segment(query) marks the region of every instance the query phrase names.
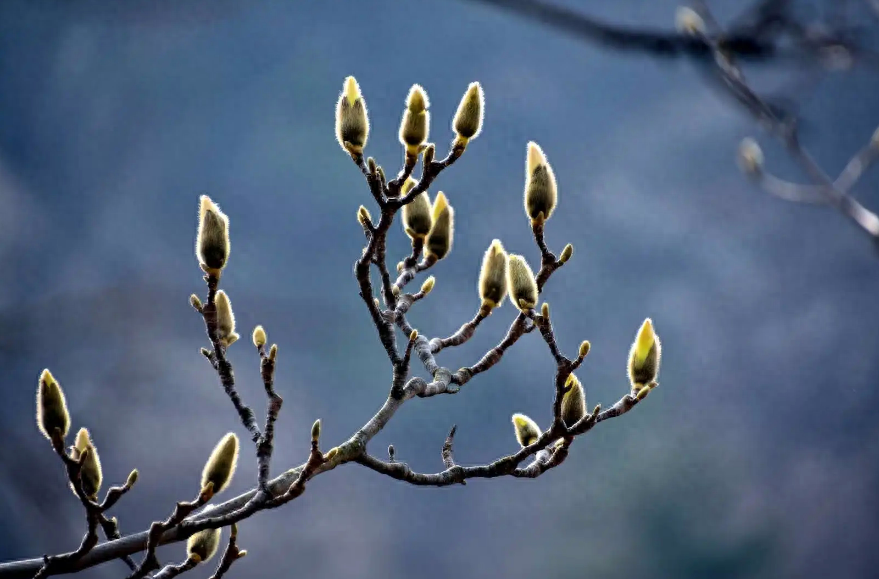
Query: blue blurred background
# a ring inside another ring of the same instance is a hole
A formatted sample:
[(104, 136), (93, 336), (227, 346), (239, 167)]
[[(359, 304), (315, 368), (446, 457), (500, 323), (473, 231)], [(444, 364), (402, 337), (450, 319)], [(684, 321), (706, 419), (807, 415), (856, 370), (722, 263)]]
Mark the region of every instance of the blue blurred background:
[[(660, 388), (630, 414), (603, 424), (575, 443), (565, 465), (536, 480), (501, 479), (442, 489), (414, 488), (351, 464), (314, 480), (301, 500), (240, 524), (240, 543), (250, 554), (230, 571), (233, 577), (384, 578), (496, 577), (522, 578), (873, 577), (879, 556), (879, 425), (877, 418), (879, 260), (862, 234), (831, 210), (785, 204), (753, 188), (734, 166), (736, 144), (758, 128), (711, 90), (688, 63), (603, 51), (500, 11), (467, 2), (86, 2), (5, 0), (0, 6), (0, 366), (3, 370), (0, 440), (0, 561), (73, 549), (85, 528), (80, 505), (66, 487), (62, 470), (33, 421), (38, 372), (49, 366), (66, 390), (74, 427), (88, 426), (102, 455), (106, 480), (121, 482), (133, 466), (142, 472), (136, 488), (114, 509), (124, 533), (139, 531), (196, 493), (203, 461), (225, 431), (245, 434), (209, 365), (197, 353), (207, 338), (187, 296), (205, 291), (193, 252), (198, 194), (209, 193), (231, 218), (232, 255), (223, 280), (244, 336), (261, 323), (281, 349), (276, 384), (285, 401), (276, 442), (275, 473), (305, 460), (311, 421), (323, 418), (325, 447), (342, 442), (376, 411), (389, 390), (390, 370), (350, 274), (364, 239), (355, 217), (358, 204), (373, 205), (361, 175), (333, 139), (333, 109), (345, 75), (358, 77), (374, 125), (367, 150), (392, 174), (402, 160), (396, 133), (407, 89), (417, 81), (429, 91), (434, 140), (445, 154), (451, 117), (469, 81), (480, 80), (487, 99), (484, 132), (438, 183), (456, 209), (457, 231), (452, 255), (434, 268), (437, 288), (409, 317), (422, 334), (449, 335), (479, 307), (475, 284), (483, 251), (498, 236), (509, 250), (539, 260), (521, 204), (526, 141), (542, 145), (560, 181), (560, 209), (548, 225), (547, 242), (557, 251), (571, 241), (576, 254), (546, 287), (562, 349), (572, 354), (582, 339), (594, 348), (580, 373), (590, 404), (610, 405), (626, 391), (626, 352), (642, 319), (652, 317), (665, 346)], [(551, 413), (553, 360), (537, 334), (529, 334), (495, 368), (452, 396), (412, 401), (371, 444), (375, 454), (392, 442), (400, 459), (423, 471), (441, 471), (440, 446), (451, 424), (458, 424), (457, 459), (464, 464), (485, 463), (516, 449), (509, 415), (522, 411), (546, 425)], [(833, 75), (803, 98), (807, 145), (829, 171), (838, 171), (879, 125), (879, 80), (872, 69)], [(571, 6), (621, 24), (673, 27), (675, 1), (568, 2)], [(466, 346), (442, 353), (440, 363), (453, 369), (472, 363), (501, 338), (515, 313), (508, 304), (488, 319)], [(256, 355), (246, 339), (229, 350), (244, 398), (262, 414), (264, 402)], [(253, 486), (256, 462), (245, 453), (227, 498)], [(769, 169), (799, 179), (779, 148), (761, 135)], [(83, 573), (83, 577), (121, 577), (127, 568), (115, 561)], [(396, 225), (389, 244), (392, 266), (407, 250), (407, 240)], [(879, 206), (874, 175), (856, 190), (868, 206)], [(722, 19), (734, 14), (742, 2), (711, 2)], [(184, 559), (180, 544), (159, 550), (164, 562)], [(758, 71), (768, 82), (783, 81), (770, 68)]]

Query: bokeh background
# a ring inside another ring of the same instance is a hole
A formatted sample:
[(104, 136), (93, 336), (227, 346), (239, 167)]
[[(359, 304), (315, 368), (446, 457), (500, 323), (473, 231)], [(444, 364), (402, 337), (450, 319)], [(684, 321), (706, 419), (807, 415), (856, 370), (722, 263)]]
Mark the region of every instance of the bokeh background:
[[(345, 75), (358, 77), (374, 124), (367, 152), (393, 173), (402, 158), (395, 135), (407, 90), (416, 81), (428, 89), (434, 121), (432, 138), (445, 154), (451, 117), (469, 81), (480, 80), (488, 100), (484, 132), (438, 183), (457, 211), (455, 250), (435, 268), (437, 288), (409, 317), (422, 333), (447, 336), (479, 307), (475, 286), (482, 253), (495, 236), (511, 251), (538, 260), (521, 203), (526, 141), (541, 143), (560, 182), (560, 206), (546, 234), (553, 249), (574, 243), (575, 257), (546, 287), (562, 348), (572, 354), (583, 338), (594, 348), (580, 373), (590, 404), (610, 405), (626, 391), (626, 352), (643, 317), (652, 316), (665, 346), (660, 388), (629, 415), (603, 424), (575, 444), (566, 465), (536, 480), (495, 480), (442, 489), (414, 488), (351, 464), (314, 480), (300, 501), (241, 523), (240, 541), (250, 555), (232, 568), (232, 577), (385, 578), (496, 577), (522, 578), (873, 577), (879, 557), (879, 435), (877, 383), (879, 259), (861, 232), (830, 210), (786, 204), (753, 188), (734, 166), (735, 147), (743, 136), (760, 135), (771, 170), (799, 178), (784, 156), (739, 110), (710, 90), (689, 63), (607, 52), (483, 5), (469, 2), (71, 2), (8, 0), (0, 3), (0, 369), (0, 561), (74, 549), (85, 527), (80, 506), (64, 484), (63, 471), (33, 422), (38, 372), (49, 366), (65, 388), (74, 424), (91, 428), (109, 481), (122, 481), (133, 466), (142, 472), (137, 487), (114, 509), (124, 532), (140, 531), (196, 492), (201, 465), (224, 432), (245, 433), (199, 347), (207, 345), (202, 324), (187, 299), (204, 288), (193, 252), (198, 194), (209, 193), (231, 217), (232, 255), (223, 279), (244, 337), (260, 322), (281, 348), (276, 384), (285, 401), (276, 442), (275, 472), (305, 460), (310, 423), (321, 416), (326, 448), (345, 439), (373, 414), (388, 392), (390, 370), (350, 274), (363, 241), (355, 210), (372, 202), (361, 175), (333, 139), (333, 108)], [(498, 367), (468, 384), (458, 395), (411, 401), (370, 446), (375, 454), (393, 442), (399, 457), (421, 471), (441, 470), (440, 447), (451, 424), (458, 424), (457, 459), (466, 464), (485, 463), (516, 449), (509, 416), (520, 410), (546, 425), (551, 412), (553, 361), (538, 335), (524, 337)], [(879, 125), (879, 79), (873, 69), (836, 74), (802, 95), (806, 143), (829, 171), (838, 171)], [(673, 27), (674, 0), (568, 3), (620, 24)], [(468, 345), (443, 353), (440, 362), (453, 369), (473, 362), (500, 339), (515, 314), (508, 304), (486, 321)], [(264, 403), (256, 356), (246, 339), (229, 350), (244, 398), (261, 414)], [(227, 498), (252, 487), (256, 464), (246, 451)], [(127, 568), (115, 561), (82, 574), (87, 578), (121, 577)], [(868, 206), (879, 207), (875, 175), (856, 189)], [(389, 246), (392, 265), (407, 251), (406, 239), (396, 226)], [(712, 2), (721, 18), (736, 14), (740, 1)], [(792, 81), (765, 67), (753, 73), (769, 84)], [(184, 558), (180, 544), (159, 551), (164, 562)]]

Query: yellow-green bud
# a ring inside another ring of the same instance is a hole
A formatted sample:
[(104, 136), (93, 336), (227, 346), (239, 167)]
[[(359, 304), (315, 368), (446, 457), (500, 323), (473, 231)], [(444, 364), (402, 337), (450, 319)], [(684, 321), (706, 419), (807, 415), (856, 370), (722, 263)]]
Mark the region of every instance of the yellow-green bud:
[(411, 333), (410, 332), (409, 340), (413, 342), (416, 340), (419, 334), (417, 329), (413, 329)]
[(585, 358), (588, 354), (591, 348), (591, 343), (587, 340), (582, 342), (579, 348), (579, 352), (578, 353), (580, 358)]
[(528, 142), (526, 169), (526, 179), (524, 199), (526, 212), (533, 224), (539, 224), (549, 219), (557, 204), (557, 186), (555, 176), (553, 171), (540, 147), (535, 142)]
[(213, 495), (217, 494), (226, 488), (230, 482), (236, 469), (239, 449), (239, 443), (238, 438), (235, 434), (230, 432), (225, 435), (215, 447), (204, 467), (201, 480), (201, 485), (204, 489), (209, 483), (213, 483)]
[(437, 260), (443, 259), (448, 254), (451, 249), (453, 241), (454, 225), (454, 212), (443, 192), (439, 192), (434, 202), (432, 210), (432, 226), (426, 240), (426, 255)]
[(277, 344), (273, 344), (270, 349), (269, 354), (268, 358), (272, 361), (276, 361), (275, 360), (277, 356), (278, 349)]
[(216, 293), (215, 302), (217, 317), (217, 336), (220, 343), (227, 347), (239, 339), (239, 335), (235, 331), (235, 319), (228, 296), (222, 289)]
[(429, 276), (423, 283), (421, 287), (421, 291), (425, 296), (431, 292), (434, 287), (435, 283), (435, 276)]
[(642, 325), (630, 350), (628, 366), (628, 376), (634, 391), (639, 391), (642, 387), (656, 379), (659, 370), (661, 355), (661, 346), (659, 338), (655, 333), (651, 319), (647, 318)]
[(399, 140), (406, 148), (408, 154), (417, 155), (420, 147), (426, 140), (429, 134), (430, 114), (428, 110), (429, 102), (426, 94), (420, 85), (416, 84), (411, 87), (408, 95), (406, 106), (402, 119), (399, 132)]
[(60, 386), (48, 369), (43, 369), (38, 382), (37, 397), (37, 410), (36, 415), (38, 427), (45, 437), (51, 441), (53, 433), (56, 429), (60, 431), (62, 438), (67, 434), (70, 424), (70, 417), (66, 405), (65, 397)]
[(584, 391), (580, 382), (574, 374), (570, 374), (565, 384), (571, 388), (563, 395), (561, 406), (561, 417), (563, 421), (568, 428), (572, 426), (586, 415), (586, 404)]
[(703, 35), (706, 30), (704, 21), (698, 13), (690, 7), (682, 6), (677, 8), (675, 17), (676, 27), (679, 33), (691, 36)]
[(187, 541), (187, 552), (188, 558), (197, 562), (205, 562), (211, 559), (217, 552), (221, 536), (221, 529), (206, 529), (191, 535)]
[(484, 307), (495, 308), (501, 305), (507, 293), (507, 255), (500, 241), (495, 238), (486, 252), (483, 259), (479, 280), (479, 293)]
[(531, 269), (523, 256), (514, 254), (508, 255), (508, 266), (507, 270), (508, 278), (508, 287), (511, 299), (514, 305), (522, 311), (530, 310), (536, 306), (538, 297), (537, 284), (533, 273)]
[(550, 313), (549, 304), (546, 302), (544, 302), (541, 307), (541, 316), (548, 319), (550, 317)]
[(523, 414), (517, 413), (512, 416), (512, 420), (517, 440), (522, 447), (525, 447), (535, 443), (541, 434), (539, 427), (532, 419)]
[(83, 490), (86, 496), (93, 499), (98, 495), (102, 481), (102, 470), (100, 460), (97, 451), (92, 442), (87, 428), (81, 428), (77, 434), (74, 447), (72, 453), (72, 457), (77, 461), (84, 453), (85, 455), (80, 473), (80, 478)]
[(369, 212), (365, 206), (361, 205), (359, 207), (357, 216), (358, 220), (361, 225), (365, 225), (371, 222), (371, 216)]
[(190, 295), (190, 303), (193, 308), (200, 312), (202, 311), (203, 305), (199, 297), (195, 294)]
[[(405, 233), (412, 239), (425, 239), (430, 232), (432, 225), (432, 208), (426, 191), (419, 194), (410, 202), (403, 206), (402, 215), (402, 223)], [(410, 177), (403, 185), (401, 189), (401, 194), (405, 196), (417, 182)]]
[(474, 82), (469, 85), (468, 89), (461, 100), (453, 120), (453, 130), (459, 137), (468, 140), (472, 139), (477, 137), (481, 131), (483, 119), (484, 99), (483, 92), (480, 83)]
[(318, 442), (320, 437), (321, 431), (321, 420), (317, 419), (313, 424), (311, 431), (311, 439), (314, 443)]
[(563, 249), (558, 259), (559, 263), (563, 264), (567, 262), (571, 258), (574, 249), (572, 244), (568, 243)]
[(647, 397), (651, 389), (649, 385), (642, 388), (637, 392), (636, 397), (639, 401), (642, 400)]
[(253, 342), (256, 347), (264, 346), (267, 342), (267, 335), (264, 329), (261, 325), (257, 325), (253, 331), (252, 338)]
[(762, 172), (762, 168), (764, 161), (764, 156), (760, 147), (753, 138), (748, 137), (742, 140), (739, 147), (738, 154), (738, 163), (741, 170), (748, 175), (757, 175)]
[(229, 231), (229, 219), (207, 195), (201, 195), (200, 200), (199, 219), (196, 246), (196, 255), (201, 266), (206, 272), (216, 274), (226, 266), (230, 251)]
[(368, 139), (369, 123), (366, 105), (354, 76), (348, 76), (345, 81), (344, 88), (338, 100), (336, 109), (335, 126), (336, 138), (343, 149), (353, 156), (361, 155)]
[(423, 166), (428, 167), (434, 161), (436, 148), (434, 144), (428, 144), (425, 148), (423, 152), (422, 160)]
[(125, 486), (129, 488), (133, 487), (136, 483), (139, 477), (139, 472), (137, 469), (133, 469), (128, 476), (126, 481)]

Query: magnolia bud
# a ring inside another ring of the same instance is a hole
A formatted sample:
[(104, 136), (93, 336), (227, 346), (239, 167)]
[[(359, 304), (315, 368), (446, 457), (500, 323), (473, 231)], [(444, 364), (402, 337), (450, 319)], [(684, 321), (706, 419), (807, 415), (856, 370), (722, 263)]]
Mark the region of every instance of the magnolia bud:
[(276, 360), (278, 349), (277, 344), (273, 344), (270, 349), (268, 357), (269, 357), (269, 360), (274, 361)]
[(563, 395), (561, 406), (561, 417), (566, 426), (570, 428), (586, 415), (586, 404), (584, 391), (580, 382), (574, 374), (570, 374), (565, 384), (571, 388)]
[(367, 141), (369, 130), (369, 124), (366, 106), (358, 85), (354, 77), (346, 77), (344, 88), (337, 102), (335, 131), (337, 140), (344, 150), (353, 156), (361, 156)]
[(197, 295), (193, 294), (190, 297), (190, 303), (193, 308), (199, 312), (202, 312), (203, 305), (201, 301)]
[(585, 358), (588, 354), (591, 348), (591, 343), (587, 340), (582, 342), (579, 348), (579, 352), (578, 353), (580, 358)]
[(129, 489), (135, 485), (139, 477), (139, 472), (137, 469), (133, 469), (128, 476), (126, 481), (125, 486), (129, 488)]
[(431, 292), (434, 287), (435, 283), (435, 276), (429, 276), (423, 283), (421, 287), (421, 293), (425, 296)]
[(512, 416), (512, 420), (517, 440), (522, 447), (525, 447), (535, 443), (541, 434), (539, 427), (534, 421), (525, 415), (517, 413)]
[(443, 259), (449, 252), (452, 246), (454, 229), (454, 213), (452, 207), (448, 205), (448, 201), (443, 193), (439, 192), (434, 202), (432, 210), (432, 226), (426, 240), (426, 255), (437, 260)]
[[(430, 232), (432, 225), (432, 208), (426, 191), (419, 194), (410, 202), (403, 206), (402, 213), (402, 223), (405, 233), (412, 239), (425, 239)], [(410, 177), (403, 185), (401, 191), (402, 195), (406, 195), (417, 182)]]
[(479, 284), (479, 293), (484, 307), (495, 308), (501, 305), (507, 293), (507, 255), (500, 241), (494, 239), (484, 256), (480, 273)]
[(484, 100), (483, 93), (481, 86), (478, 82), (474, 82), (469, 85), (468, 89), (461, 100), (453, 120), (453, 129), (460, 139), (470, 140), (477, 137), (481, 131), (483, 119)]
[(65, 397), (61, 388), (48, 369), (43, 369), (38, 382), (37, 397), (37, 411), (36, 415), (38, 428), (50, 442), (55, 429), (59, 430), (62, 438), (67, 434), (70, 424), (70, 417), (66, 405)]
[(187, 552), (188, 558), (197, 562), (205, 562), (211, 559), (217, 552), (221, 536), (221, 531), (218, 527), (217, 529), (206, 529), (191, 535), (187, 541)]
[(239, 449), (239, 443), (238, 438), (235, 434), (230, 432), (223, 437), (214, 449), (204, 467), (201, 480), (203, 490), (209, 483), (213, 483), (213, 495), (217, 494), (226, 488), (230, 482), (236, 469)]
[(420, 85), (416, 84), (411, 87), (407, 99), (407, 103), (400, 126), (399, 135), (400, 142), (405, 146), (408, 155), (417, 155), (420, 147), (426, 140), (429, 132), (430, 114), (428, 110), (429, 102), (426, 94)]
[(549, 219), (557, 203), (557, 185), (553, 170), (547, 161), (540, 147), (535, 142), (529, 142), (528, 147), (526, 167), (526, 179), (524, 199), (526, 212), (533, 224), (539, 224)]
[(642, 325), (630, 350), (628, 366), (628, 376), (634, 392), (638, 391), (644, 386), (654, 381), (658, 374), (661, 356), (661, 346), (659, 338), (655, 333), (651, 319), (647, 318)]
[(229, 219), (207, 195), (201, 195), (200, 200), (199, 219), (196, 246), (196, 255), (203, 270), (210, 274), (217, 275), (226, 265), (230, 251), (230, 244), (228, 231), (229, 225)]
[(267, 335), (264, 329), (261, 325), (255, 327), (252, 335), (252, 339), (255, 346), (258, 348), (265, 345), (267, 342)]
[(538, 297), (537, 285), (532, 271), (522, 255), (510, 254), (508, 257), (507, 275), (508, 279), (508, 288), (512, 303), (522, 311), (530, 310), (536, 306)]
[(691, 36), (703, 35), (706, 31), (705, 23), (701, 16), (693, 9), (685, 6), (679, 6), (676, 11), (675, 21), (677, 32)]
[(93, 499), (98, 495), (102, 481), (102, 470), (100, 460), (97, 452), (90, 438), (89, 431), (85, 428), (81, 428), (77, 434), (73, 451), (73, 458), (77, 460), (85, 454), (80, 473), (80, 479), (83, 491), (88, 498)]
[(239, 339), (239, 335), (235, 331), (235, 319), (228, 296), (222, 289), (216, 293), (215, 302), (217, 317), (217, 336), (220, 343), (227, 347)]
[(739, 147), (738, 154), (738, 163), (741, 170), (748, 175), (758, 175), (762, 170), (764, 158), (761, 148), (754, 139), (749, 137), (742, 140)]
[(317, 419), (313, 424), (311, 431), (311, 439), (313, 443), (317, 443), (319, 440), (321, 432), (321, 420)]
[(574, 248), (573, 248), (572, 244), (568, 243), (563, 249), (558, 259), (559, 263), (562, 264), (566, 263), (571, 257), (573, 253)]
[(371, 216), (369, 212), (365, 206), (361, 205), (358, 210), (357, 216), (358, 220), (361, 225), (365, 225), (371, 223)]

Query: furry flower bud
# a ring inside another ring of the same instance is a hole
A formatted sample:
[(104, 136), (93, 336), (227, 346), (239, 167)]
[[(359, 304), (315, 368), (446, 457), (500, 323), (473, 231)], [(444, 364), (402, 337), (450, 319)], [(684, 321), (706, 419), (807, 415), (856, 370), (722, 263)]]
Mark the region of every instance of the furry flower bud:
[(71, 453), (73, 460), (79, 460), (85, 453), (85, 456), (80, 473), (80, 478), (83, 490), (86, 496), (94, 500), (100, 489), (102, 481), (102, 470), (100, 460), (96, 449), (90, 438), (90, 434), (86, 428), (81, 428), (77, 434), (74, 447), (72, 449)]
[(202, 195), (200, 199), (199, 218), (196, 246), (196, 255), (203, 270), (210, 274), (217, 275), (226, 266), (230, 251), (229, 230), (229, 219), (207, 195)]
[(37, 397), (37, 409), (36, 416), (38, 428), (50, 442), (53, 434), (56, 429), (60, 431), (62, 438), (67, 434), (70, 424), (70, 417), (66, 405), (65, 397), (61, 388), (48, 369), (43, 369), (38, 382)]
[(646, 385), (654, 381), (658, 375), (661, 357), (661, 346), (659, 338), (655, 333), (651, 319), (647, 318), (642, 325), (630, 350), (628, 365), (628, 375), (633, 391), (637, 392)]
[(530, 310), (536, 306), (538, 297), (537, 284), (531, 269), (523, 256), (514, 254), (508, 256), (507, 276), (508, 282), (508, 288), (512, 303), (522, 311)]
[(252, 335), (252, 339), (255, 347), (259, 348), (260, 346), (264, 346), (267, 342), (267, 335), (264, 329), (261, 325), (255, 327)]
[(584, 391), (579, 380), (574, 374), (570, 374), (565, 384), (571, 388), (563, 395), (561, 406), (561, 416), (563, 421), (568, 428), (572, 427), (576, 423), (586, 415), (586, 404)]
[(337, 102), (335, 121), (336, 138), (342, 148), (354, 157), (361, 157), (368, 138), (369, 124), (367, 109), (358, 84), (353, 76), (348, 76), (345, 81), (344, 88)]
[(529, 142), (528, 147), (526, 165), (526, 180), (524, 198), (526, 213), (530, 217), (532, 224), (539, 224), (549, 219), (557, 204), (557, 185), (554, 173), (541, 148), (535, 142)]
[(425, 296), (431, 292), (435, 285), (435, 276), (429, 276), (423, 283), (420, 290)]
[(445, 196), (442, 192), (439, 192), (434, 202), (432, 210), (432, 226), (426, 240), (426, 255), (437, 260), (443, 259), (448, 254), (451, 249), (453, 241), (454, 225), (454, 213)]
[(481, 131), (483, 119), (484, 99), (483, 92), (480, 83), (474, 82), (469, 85), (468, 89), (461, 100), (453, 120), (453, 129), (460, 139), (469, 140), (477, 137)]
[[(424, 240), (430, 232), (433, 222), (431, 205), (426, 191), (419, 194), (409, 203), (403, 206), (402, 213), (402, 224), (405, 232), (412, 240), (419, 239)], [(403, 185), (401, 192), (404, 196), (409, 192), (416, 183), (416, 181), (410, 177)]]
[(535, 443), (541, 434), (539, 427), (532, 419), (523, 414), (517, 413), (512, 416), (512, 420), (517, 440), (522, 447), (525, 447)]
[(483, 306), (489, 309), (499, 307), (507, 294), (507, 255), (500, 241), (494, 239), (484, 256), (480, 273), (479, 284), (479, 291)]
[(239, 335), (235, 331), (235, 319), (228, 296), (222, 289), (216, 293), (215, 302), (217, 317), (217, 335), (220, 343), (227, 347), (239, 339)]
[(214, 529), (206, 529), (191, 535), (187, 541), (187, 554), (188, 558), (200, 563), (210, 560), (217, 552), (221, 536), (221, 528)]
[(408, 95), (406, 106), (402, 119), (399, 132), (399, 140), (406, 148), (408, 155), (417, 155), (422, 144), (428, 139), (430, 121), (429, 101), (423, 88), (416, 84), (411, 87)]
[(239, 443), (238, 438), (235, 434), (230, 432), (223, 437), (214, 449), (204, 467), (201, 479), (201, 486), (203, 490), (209, 483), (213, 483), (213, 495), (217, 494), (226, 488), (230, 482), (236, 469), (239, 449)]

